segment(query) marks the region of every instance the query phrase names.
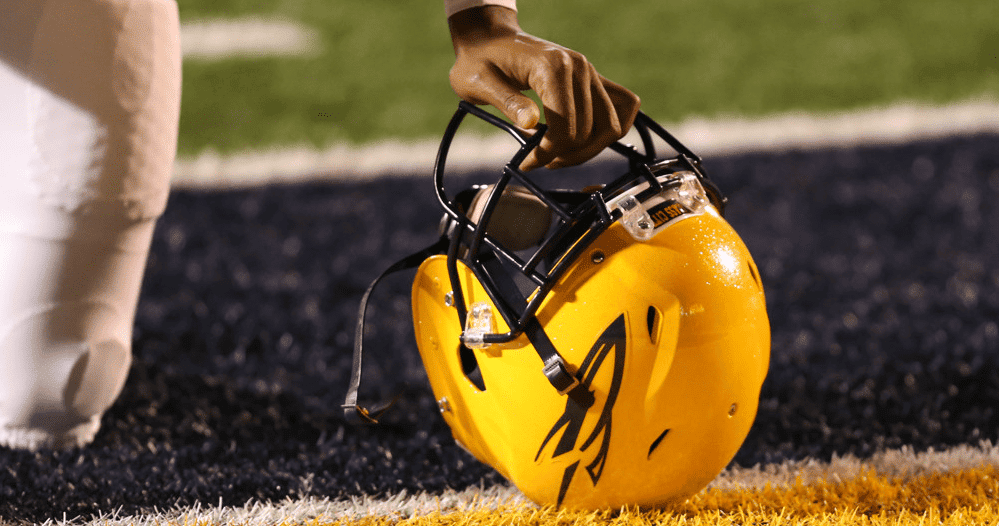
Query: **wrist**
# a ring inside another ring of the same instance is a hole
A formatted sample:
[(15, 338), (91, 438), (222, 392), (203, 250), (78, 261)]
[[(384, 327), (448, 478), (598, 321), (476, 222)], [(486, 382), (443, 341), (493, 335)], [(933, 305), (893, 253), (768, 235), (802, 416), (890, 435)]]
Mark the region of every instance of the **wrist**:
[(449, 28), (456, 54), (461, 47), (477, 44), (498, 37), (515, 35), (521, 31), (515, 10), (499, 5), (485, 5), (462, 10), (451, 15), (448, 19)]

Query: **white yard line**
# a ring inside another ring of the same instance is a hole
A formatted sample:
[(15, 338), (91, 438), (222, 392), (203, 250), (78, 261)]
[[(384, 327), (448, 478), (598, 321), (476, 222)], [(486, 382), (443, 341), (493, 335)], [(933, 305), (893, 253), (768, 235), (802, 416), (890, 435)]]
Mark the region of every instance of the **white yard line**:
[(890, 145), (951, 136), (999, 132), (999, 101), (983, 99), (941, 106), (907, 103), (898, 103), (890, 106), (821, 115), (801, 112), (783, 114), (761, 119), (687, 120), (675, 128), (676, 136), (689, 140), (697, 149), (713, 155), (758, 151), (775, 151), (863, 145)]
[[(898, 144), (918, 140), (979, 133), (999, 133), (999, 102), (992, 100), (976, 100), (941, 106), (906, 104), (831, 114), (791, 113), (758, 119), (727, 118), (723, 119), (693, 118), (665, 126), (700, 156), (706, 157), (753, 151), (774, 151), (860, 145)], [(307, 147), (284, 148), (225, 155), (209, 152), (195, 157), (177, 159), (174, 172), (174, 185), (178, 188), (220, 189), (309, 180), (357, 181), (387, 176), (427, 175), (431, 172), (439, 141), (433, 140), (408, 142), (388, 140), (364, 146), (338, 145), (323, 150)], [(457, 169), (496, 168), (510, 158), (512, 141), (506, 136), (473, 137), (459, 136), (450, 150), (449, 166)], [(630, 136), (628, 141), (639, 142)]]
[(293, 56), (301, 56), (314, 54), (318, 52), (321, 40), (317, 31), (292, 21), (262, 18), (245, 18), (241, 19), (196, 20), (184, 22), (181, 27), (181, 44), (184, 59), (217, 60), (234, 57)]
[[(274, 503), (251, 502), (239, 507), (204, 505), (166, 510), (155, 514), (136, 516), (105, 515), (90, 522), (50, 520), (46, 525), (152, 526), (194, 524), (229, 525), (262, 525), (332, 521), (349, 517), (388, 516), (402, 518), (425, 515), (439, 511), (447, 512), (532, 504), (517, 490), (506, 485), (487, 488), (471, 488), (459, 492), (450, 490), (438, 495), (422, 493), (410, 495), (405, 493), (381, 497), (358, 497), (346, 500), (334, 500), (314, 497), (290, 498)], [(871, 472), (888, 477), (909, 478), (920, 475), (973, 469), (988, 465), (999, 466), (999, 446), (983, 442), (976, 446), (962, 445), (945, 450), (916, 453), (910, 448), (886, 451), (864, 460), (851, 456), (838, 457), (829, 462), (809, 460), (726, 470), (710, 486), (724, 490), (757, 489), (766, 486), (788, 486), (797, 483), (810, 484), (822, 481), (847, 481)]]

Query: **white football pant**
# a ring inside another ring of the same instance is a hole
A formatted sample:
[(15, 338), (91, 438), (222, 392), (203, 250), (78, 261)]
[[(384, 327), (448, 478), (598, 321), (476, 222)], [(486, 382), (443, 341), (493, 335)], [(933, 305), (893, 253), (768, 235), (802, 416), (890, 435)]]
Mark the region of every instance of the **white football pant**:
[(0, 19), (0, 445), (25, 448), (81, 446), (94, 438), (102, 416), (119, 394), (129, 370), (135, 311), (155, 221), (165, 208), (176, 145), (180, 98), (180, 51), (177, 7), (173, 0), (19, 0), (6, 3)]

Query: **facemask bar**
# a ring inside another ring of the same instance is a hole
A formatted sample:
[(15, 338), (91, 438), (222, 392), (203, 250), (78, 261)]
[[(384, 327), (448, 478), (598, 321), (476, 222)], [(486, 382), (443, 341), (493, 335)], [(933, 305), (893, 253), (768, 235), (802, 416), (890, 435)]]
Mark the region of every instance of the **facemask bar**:
[[(518, 166), (540, 142), (547, 129), (543, 124), (532, 136), (524, 136), (522, 131), (511, 124), (463, 100), (445, 131), (435, 163), (434, 174), (437, 197), (445, 212), (450, 243), (447, 255), (447, 265), (452, 288), (453, 300), (462, 328), (468, 318), (468, 307), (464, 300), (458, 276), (457, 259), (465, 260), (510, 328), (508, 333), (463, 330), (462, 341), (468, 347), (482, 347), (510, 342), (529, 328), (537, 328), (535, 314), (559, 279), (598, 236), (623, 216), (624, 206), (608, 207), (608, 202), (637, 185), (648, 184), (633, 197), (640, 203), (662, 193), (665, 188), (650, 167), (654, 162), (658, 172), (664, 169), (692, 172), (714, 206), (721, 212), (725, 201), (718, 189), (703, 173), (699, 158), (657, 123), (639, 111), (633, 126), (640, 136), (644, 152), (638, 152), (635, 147), (617, 142), (608, 147), (628, 159), (630, 171), (592, 193), (574, 192), (551, 192), (537, 186)], [(470, 113), (506, 132), (520, 144), (520, 149), (505, 166), (501, 177), (489, 195), (482, 215), (475, 225), (468, 219), (460, 203), (448, 197), (443, 182), (448, 152), (454, 137), (464, 118)], [(557, 218), (559, 225), (526, 261), (485, 233), (492, 214), (505, 189), (512, 181), (526, 188), (543, 202)], [(514, 267), (537, 286), (526, 300), (512, 284), (512, 278), (494, 270), (488, 272), (482, 262), (495, 258), (509, 267)], [(656, 163), (656, 154), (652, 134), (656, 134), (678, 153), (677, 157)], [(556, 261), (546, 272), (538, 269), (543, 261)], [(568, 232), (580, 237), (566, 241)]]

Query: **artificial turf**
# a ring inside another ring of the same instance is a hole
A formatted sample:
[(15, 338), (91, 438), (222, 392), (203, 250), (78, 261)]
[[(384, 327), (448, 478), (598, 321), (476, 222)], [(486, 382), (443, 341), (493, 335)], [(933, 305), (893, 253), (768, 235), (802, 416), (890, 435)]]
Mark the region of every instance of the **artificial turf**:
[[(304, 495), (345, 497), (422, 490), (434, 492), (503, 483), (501, 477), (457, 448), (438, 414), (412, 340), (406, 276), (391, 277), (373, 298), (365, 398), (404, 394), (378, 427), (346, 425), (339, 410), (346, 385), (357, 302), (369, 280), (392, 261), (433, 241), (439, 216), (428, 179), (401, 177), (363, 183), (286, 185), (228, 192), (175, 191), (157, 232), (138, 312), (133, 365), (123, 393), (105, 418), (93, 445), (68, 451), (23, 452), (0, 448), (0, 518), (31, 521), (117, 512), (129, 514), (198, 503), (241, 505), (250, 499), (269, 501)], [(726, 215), (753, 252), (766, 288), (773, 335), (772, 361), (755, 426), (734, 462), (742, 465), (852, 453), (862, 457), (903, 445), (919, 450), (996, 439), (999, 426), (999, 233), (999, 136), (985, 135), (897, 146), (740, 155), (705, 160), (710, 173), (732, 199)]]

